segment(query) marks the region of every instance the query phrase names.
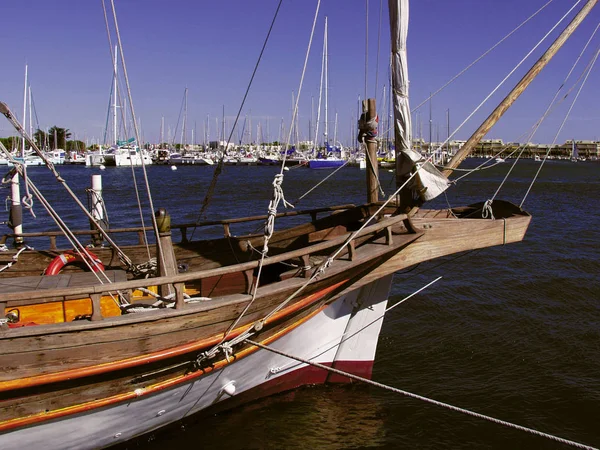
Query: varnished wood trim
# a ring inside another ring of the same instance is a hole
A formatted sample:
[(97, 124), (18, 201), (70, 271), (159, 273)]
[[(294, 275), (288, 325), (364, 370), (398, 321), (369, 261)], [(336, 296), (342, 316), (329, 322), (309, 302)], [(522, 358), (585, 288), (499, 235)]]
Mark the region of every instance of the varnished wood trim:
[[(53, 297), (61, 297), (67, 295), (88, 296), (92, 293), (105, 293), (128, 289), (135, 289), (144, 285), (143, 280), (133, 280), (104, 285), (96, 285), (77, 288), (43, 290), (33, 291), (27, 291), (27, 299), (23, 299), (23, 292), (15, 293), (0, 294), (0, 301), (7, 301), (9, 306), (20, 306), (45, 302), (44, 298)], [(230, 266), (211, 269), (200, 272), (185, 273), (164, 277), (152, 278), (152, 284), (158, 285), (170, 283), (183, 282), (206, 278), (253, 269), (259, 265), (260, 261), (253, 261)], [(341, 236), (303, 248), (273, 256), (264, 261), (264, 266), (300, 257), (304, 255), (323, 251), (344, 243), (351, 233), (347, 233)], [(387, 218), (376, 224), (367, 227), (356, 234), (355, 238), (370, 235), (376, 233), (387, 226), (391, 226), (405, 219), (407, 216), (395, 216)]]
[[(193, 380), (213, 371), (220, 369), (259, 350), (257, 346), (249, 346), (235, 354), (233, 359), (229, 361), (223, 359), (204, 369), (178, 376), (144, 388), (81, 404), (46, 412), (0, 422), (0, 432), (37, 424), (75, 414), (88, 412), (96, 409), (114, 405), (168, 389)], [(328, 305), (323, 305), (303, 318), (265, 339), (260, 344), (267, 345), (284, 336), (306, 322), (325, 309)], [(229, 337), (234, 337), (232, 333)]]
[[(225, 336), (221, 333), (211, 337), (176, 347), (140, 356), (132, 357), (117, 361), (76, 369), (0, 382), (0, 392), (31, 387), (102, 374), (110, 372), (134, 367), (182, 355), (191, 352), (200, 350), (219, 343)], [(314, 293), (276, 313), (267, 320), (265, 324), (276, 322), (284, 317), (320, 300), (339, 287), (349, 281), (345, 279)], [(236, 337), (253, 325), (249, 324), (237, 328), (229, 333), (228, 339)]]

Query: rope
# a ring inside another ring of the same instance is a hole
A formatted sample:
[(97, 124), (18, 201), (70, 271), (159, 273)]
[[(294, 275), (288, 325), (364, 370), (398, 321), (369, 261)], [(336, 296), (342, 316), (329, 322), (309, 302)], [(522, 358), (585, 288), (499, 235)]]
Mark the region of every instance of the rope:
[[(94, 271), (93, 267), (96, 267), (96, 262), (89, 254), (85, 247), (71, 231), (58, 214), (29, 178), (24, 179), (40, 202), (74, 248), (89, 269), (102, 285), (105, 281), (111, 284), (111, 281), (103, 271)], [(44, 159), (50, 169), (67, 190), (75, 199), (78, 204), (87, 215), (91, 218), (93, 217), (87, 212), (79, 200), (74, 195), (63, 179), (55, 172), (54, 167), (47, 159)], [(23, 138), (27, 139), (35, 150), (39, 152), (37, 146), (33, 143), (20, 124), (11, 116), (10, 111), (7, 117), (16, 127), (22, 134)], [(0, 148), (5, 154), (8, 160), (12, 162), (16, 171), (22, 176), (22, 169), (21, 165), (17, 164), (12, 154), (11, 154), (0, 141)], [(117, 305), (120, 306), (127, 303), (125, 297), (118, 291), (120, 302), (114, 298), (112, 292), (110, 295)], [(121, 259), (122, 250), (115, 246)], [(107, 236), (103, 229), (99, 228), (102, 234)], [(111, 237), (107, 237), (108, 242), (112, 242)], [(104, 277), (103, 281), (100, 276)]]
[[(558, 102), (557, 99), (589, 45), (599, 28), (600, 23), (595, 29), (572, 66), (565, 78), (557, 90), (553, 98), (539, 120), (533, 126), (530, 133), (524, 141), (531, 142), (538, 129), (545, 120), (558, 105), (567, 98), (575, 87), (583, 77), (586, 79), (596, 59), (592, 60), (575, 83)], [(522, 207), (542, 168), (549, 155), (552, 146), (556, 143), (559, 133), (557, 133), (552, 143), (549, 147), (522, 201), (519, 206)], [(516, 161), (512, 164), (511, 168), (498, 188), (492, 198), (492, 201), (496, 197), (524, 151), (524, 146), (521, 146), (508, 155), (508, 158), (520, 149), (519, 156)], [(455, 183), (469, 175), (474, 171), (481, 170), (488, 162), (486, 161), (474, 169), (466, 170), (466, 174), (452, 181)], [(506, 147), (493, 157), (500, 155), (507, 147)], [(497, 164), (487, 166), (486, 169), (491, 168)], [(461, 169), (454, 168), (455, 172)], [(584, 82), (579, 89), (583, 87)]]
[[(264, 243), (262, 253), (265, 257), (268, 253), (268, 243), (274, 232), (274, 224), (278, 205), (282, 200), (285, 208), (294, 207), (293, 205), (285, 200), (283, 191), (281, 187), (283, 180), (283, 174), (276, 174), (272, 184), (274, 189), (273, 198), (270, 202), (268, 209), (268, 217), (266, 220), (264, 234)], [(261, 268), (259, 267), (259, 273)]]
[(493, 199), (489, 199), (485, 201), (482, 211), (482, 217), (485, 219), (490, 218), (488, 219), (495, 220), (493, 213), (492, 205)]
[[(383, 313), (371, 321), (350, 334), (348, 332), (344, 333), (336, 339), (330, 339), (328, 343), (335, 342), (322, 350), (317, 348), (317, 353), (310, 359), (315, 359), (325, 353), (340, 345), (355, 336), (359, 334), (372, 325), (383, 319), (388, 312), (415, 296), (443, 278), (440, 276), (392, 305), (386, 308)], [(285, 370), (285, 367), (280, 367), (278, 371)]]
[[(134, 108), (123, 49), (114, 2), (114, 0), (111, 0), (111, 4), (116, 35), (119, 47), (121, 59), (131, 113), (133, 120), (133, 124), (137, 143), (140, 153), (141, 164), (150, 210), (154, 212), (154, 207), (148, 178), (143, 156), (143, 150), (140, 146), (142, 142), (139, 131)], [(150, 251), (145, 229), (145, 224), (135, 176), (135, 172), (133, 169), (133, 162), (130, 158), (135, 190), (140, 214), (141, 222), (145, 238), (146, 249), (148, 254), (148, 258), (150, 258)], [(158, 226), (154, 214), (151, 214), (152, 223), (156, 236), (158, 236)], [(158, 237), (156, 240), (159, 257), (164, 258), (162, 246)]]
[(26, 165), (24, 162), (22, 165), (23, 175), (23, 177), (25, 181), (25, 189), (26, 195), (22, 198), (21, 202), (25, 208), (29, 210), (33, 217), (36, 218), (36, 216), (33, 210), (33, 197), (29, 191), (29, 189), (27, 181), (28, 177), (27, 176)]
[(229, 334), (238, 324), (255, 301), (257, 295), (257, 291), (265, 259), (268, 253), (268, 243), (274, 232), (274, 227), (275, 217), (277, 213), (277, 206), (282, 200), (285, 207), (289, 206), (293, 207), (293, 205), (286, 201), (281, 186), (283, 179), (283, 174), (276, 174), (272, 184), (274, 189), (273, 198), (270, 202), (268, 210), (268, 217), (265, 222), (264, 235), (264, 241), (263, 248), (261, 252), (261, 259), (258, 267), (258, 271), (252, 294), (252, 298), (233, 323), (228, 328), (220, 342), (204, 355), (210, 354), (214, 355), (218, 349), (226, 341)]
[(578, 448), (589, 450), (598, 450), (593, 447), (530, 428), (519, 425), (489, 416), (466, 409), (406, 391), (346, 372), (312, 361), (292, 355), (269, 346), (258, 343), (249, 339), (244, 339), (248, 344), (297, 361), (309, 365), (361, 382), (412, 398), (419, 400), (457, 412), (488, 421), (494, 423), (525, 432)]
[[(280, 172), (273, 180), (274, 193), (268, 209), (268, 217), (265, 224), (264, 241), (263, 249), (261, 252), (261, 258), (258, 269), (257, 280), (253, 288), (252, 298), (248, 304), (224, 334), (220, 342), (210, 350), (200, 355), (197, 361), (197, 366), (203, 360), (207, 358), (213, 357), (226, 340), (229, 334), (235, 327), (243, 317), (256, 299), (257, 290), (265, 258), (268, 251), (268, 242), (273, 233), (275, 217), (277, 213), (277, 206), (282, 199), (285, 206), (293, 206), (285, 200), (281, 187), (283, 180), (283, 173), (285, 169), (285, 162), (287, 154), (287, 149), (291, 139), (292, 127), (290, 127)], [(292, 119), (293, 124), (298, 110), (298, 103), (302, 89), (305, 74), (317, 20), (320, 4), (320, 0), (318, 0), (307, 50), (295, 104)], [(274, 23), (277, 13), (276, 11), (269, 34)], [(238, 113), (238, 118), (241, 111), (241, 107)], [(254, 325), (261, 327), (263, 325)], [(282, 4), (280, 0), (279, 6)], [(216, 182), (215, 178), (212, 179)]]
[[(556, 99), (568, 80), (586, 49), (600, 26), (599, 24), (591, 35), (580, 54), (572, 66), (565, 79), (558, 89), (549, 105), (542, 116), (532, 128), (531, 133), (527, 139), (529, 143), (543, 122), (550, 114), (556, 105)], [(551, 145), (549, 146), (543, 161), (540, 165), (520, 205), (521, 208), (524, 202), (536, 180), (547, 158), (552, 147), (556, 142), (559, 134), (563, 127), (577, 99), (598, 56), (598, 52), (584, 71), (586, 74), (577, 94), (562, 123)], [(510, 156), (520, 149), (521, 150), (494, 194), (490, 200), (486, 201), (483, 212), (485, 219), (488, 211), (493, 220), (493, 215), (491, 212), (491, 202), (495, 199), (513, 171), (524, 150), (524, 145), (510, 154)], [(489, 211), (484, 210), (487, 207)], [(567, 94), (571, 92), (572, 88)]]
[(529, 57), (568, 16), (582, 0), (578, 0), (543, 37), (531, 49), (521, 60), (479, 104), (463, 121), (438, 147), (435, 151), (441, 151), (443, 148), (455, 135), (475, 114), (502, 86), (512, 75)]
[[(93, 224), (97, 225), (92, 215), (81, 202), (65, 181), (56, 170), (53, 163), (47, 158), (9, 110), (5, 115), (10, 122), (21, 135), (27, 141), (37, 154), (44, 162), (55, 178), (61, 184), (78, 206)], [(76, 243), (75, 247), (86, 249), (69, 230), (57, 213), (52, 209), (48, 201), (42, 195), (30, 179), (26, 179), (27, 184), (34, 192), (39, 201), (41, 201), (46, 209), (68, 239)], [(132, 262), (126, 254), (122, 251), (105, 230), (98, 226), (98, 230), (112, 247), (116, 250), (121, 261), (129, 268), (133, 266)], [(20, 166), (12, 155), (0, 142), (0, 148), (5, 154), (8, 160), (12, 162), (21, 177), (23, 177), (23, 172)]]
[[(318, 0), (313, 21), (313, 23), (310, 35), (304, 63), (298, 90), (298, 94), (296, 97), (291, 123), (293, 124), (295, 122), (298, 112), (298, 105), (302, 90), (305, 75), (308, 63), (309, 56), (316, 26), (317, 19), (321, 1)], [(280, 173), (283, 173), (287, 156), (287, 150), (290, 145), (291, 138), (293, 127), (290, 127), (287, 138), (285, 148), (284, 155), (282, 161)]]
[[(27, 245), (24, 245), (16, 254), (12, 256), (12, 261), (8, 262), (4, 267), (0, 268), (0, 272), (1, 272), (9, 268), (14, 264), (18, 262), (18, 258), (21, 253), (25, 250), (34, 250), (33, 248)], [(1, 247), (0, 245), (0, 251), (8, 251), (8, 248), (3, 243)]]
[(431, 100), (435, 96), (447, 87), (487, 55), (533, 18), (550, 4), (554, 0), (550, 0), (533, 14), (524, 21), (494, 45), (481, 55), (465, 68), (427, 98), (413, 109), (411, 112), (415, 112), (422, 106)]
[[(199, 222), (208, 206), (213, 194), (216, 185), (217, 179), (223, 168), (226, 151), (240, 116), (254, 79), (273, 28), (283, 0), (280, 0), (277, 7), (257, 61), (243, 98), (239, 108), (230, 134), (226, 143), (226, 147), (217, 164), (212, 179), (200, 210), (197, 222)], [(194, 228), (191, 235), (192, 239), (196, 228)]]
[(307, 191), (294, 202), (296, 204), (305, 197), (322, 184), (344, 167), (349, 163), (349, 160), (346, 160), (343, 165), (337, 168), (327, 176)]
[[(573, 101), (563, 120), (559, 129), (555, 135), (552, 146), (555, 143), (570, 114), (570, 113), (576, 102), (598, 57), (600, 50), (598, 48), (591, 62), (587, 68), (587, 72)], [(532, 188), (538, 177), (540, 172), (548, 157), (551, 147), (550, 145), (540, 165), (519, 206), (522, 207)], [(578, 63), (581, 56), (587, 47), (600, 26), (600, 24), (598, 24), (575, 63), (568, 75), (567, 78), (570, 76), (576, 64)], [(557, 93), (554, 98), (555, 100), (558, 93)]]
[(381, 184), (378, 172), (375, 171), (375, 168), (378, 163), (377, 160), (373, 161), (372, 160), (367, 148), (364, 138), (363, 139), (361, 143), (364, 147), (365, 158), (369, 160), (371, 173), (374, 175), (377, 182), (377, 186), (381, 195), (385, 197), (385, 194)]
[[(370, 216), (360, 227), (349, 236), (346, 240), (336, 251), (317, 267), (312, 276), (286, 299), (283, 301), (269, 313), (259, 322), (263, 322), (279, 311), (307, 287), (312, 282), (322, 274), (332, 264), (334, 260), (343, 250), (356, 236), (359, 233), (375, 219), (392, 200), (394, 200), (401, 190), (408, 185), (415, 176), (419, 173), (423, 166), (421, 165), (406, 180), (378, 209), (375, 213)], [(427, 162), (433, 157), (431, 156), (423, 162)]]

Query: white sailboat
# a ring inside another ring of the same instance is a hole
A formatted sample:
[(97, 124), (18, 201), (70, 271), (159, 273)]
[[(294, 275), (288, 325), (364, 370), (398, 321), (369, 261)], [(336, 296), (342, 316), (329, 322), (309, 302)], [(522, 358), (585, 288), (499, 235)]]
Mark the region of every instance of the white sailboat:
[(103, 152), (102, 149), (92, 152), (87, 153), (85, 159), (86, 166), (133, 166), (152, 165), (153, 161), (149, 153), (145, 150), (140, 148), (133, 138), (126, 141), (122, 141), (118, 140), (117, 111), (119, 107), (118, 102), (118, 79), (117, 77), (118, 63), (117, 47), (115, 45), (113, 72), (114, 83), (113, 90), (113, 135), (115, 144)]
[[(315, 155), (308, 160), (308, 167), (312, 169), (333, 169), (338, 168), (344, 165), (345, 161), (333, 153), (333, 149), (330, 145), (329, 138), (328, 115), (328, 27), (328, 18), (325, 16), (324, 34), (323, 55), (322, 59), (323, 65), (322, 75), (323, 74), (322, 84), (324, 91), (324, 118), (323, 125), (324, 129), (323, 136), (323, 143), (324, 149), (317, 151), (317, 155)], [(320, 112), (320, 103), (321, 97), (319, 94), (319, 109), (317, 121), (317, 126), (316, 141), (318, 141), (318, 132)], [(317, 142), (314, 142), (315, 146), (317, 146)]]

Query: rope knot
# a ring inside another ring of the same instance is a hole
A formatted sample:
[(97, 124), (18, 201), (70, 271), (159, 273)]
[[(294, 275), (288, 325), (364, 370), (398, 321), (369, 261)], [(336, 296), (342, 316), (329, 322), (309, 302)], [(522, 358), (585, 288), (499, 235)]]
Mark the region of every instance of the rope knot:
[(486, 200), (482, 209), (482, 217), (485, 219), (490, 218), (491, 220), (495, 220), (495, 218), (493, 214), (492, 204), (493, 200), (489, 199), (490, 200)]
[(368, 142), (374, 142), (376, 138), (377, 134), (378, 121), (379, 119), (377, 115), (375, 118), (368, 120), (366, 114), (367, 113), (362, 113), (360, 118), (358, 122), (359, 133), (357, 138), (359, 142), (365, 141)]

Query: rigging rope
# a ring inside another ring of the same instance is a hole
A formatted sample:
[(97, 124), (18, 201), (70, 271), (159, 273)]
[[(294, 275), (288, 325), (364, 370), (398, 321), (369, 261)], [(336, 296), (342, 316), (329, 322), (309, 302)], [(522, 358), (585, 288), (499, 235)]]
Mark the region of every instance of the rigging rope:
[[(217, 179), (222, 170), (224, 164), (224, 160), (227, 149), (232, 137), (237, 123), (256, 74), (260, 63), (268, 42), (280, 9), (282, 4), (283, 0), (280, 0), (275, 11), (270, 27), (266, 36), (260, 53), (239, 108), (231, 131), (226, 143), (226, 146), (222, 155), (218, 162), (208, 189), (199, 213), (198, 221), (200, 221), (209, 204), (216, 186)], [(196, 229), (196, 228), (192, 229), (191, 239)]]
[[(57, 225), (91, 272), (102, 285), (105, 281), (111, 284), (111, 281), (103, 271), (95, 271), (96, 261), (89, 255), (87, 250), (65, 223), (47, 200), (28, 177), (25, 181), (29, 186), (40, 202)], [(17, 172), (22, 176), (22, 168), (11, 154), (0, 141), (0, 148), (5, 154), (8, 160), (12, 162)], [(118, 306), (127, 303), (124, 297), (118, 291), (119, 301), (115, 299), (111, 292), (110, 295)], [(64, 181), (62, 180), (63, 185), (72, 196), (74, 196)], [(27, 134), (22, 135), (31, 143)], [(84, 207), (79, 203), (80, 207), (87, 213)], [(98, 228), (101, 233), (105, 234), (104, 230)], [(88, 213), (88, 217), (94, 221), (92, 216)], [(121, 251), (116, 246), (117, 253)], [(23, 129), (22, 133), (25, 133)]]
[[(563, 120), (559, 129), (555, 135), (552, 146), (558, 140), (558, 136), (565, 124), (575, 103), (577, 100), (598, 57), (600, 50), (598, 48), (590, 64), (586, 68), (587, 72), (573, 101)], [(545, 162), (548, 158), (551, 147), (550, 145), (545, 156), (536, 173), (532, 181), (519, 206), (522, 207), (525, 201), (538, 177)], [(571, 74), (575, 66), (591, 40), (600, 26), (598, 23), (592, 35), (588, 41), (567, 77)]]
[[(77, 197), (65, 181), (56, 170), (53, 163), (49, 160), (23, 128), (19, 121), (15, 118), (7, 106), (4, 114), (14, 127), (31, 146), (57, 180), (69, 194), (83, 212), (91, 221), (96, 226), (98, 230), (109, 243), (118, 253), (119, 257), (123, 263), (129, 268), (133, 267), (133, 264), (129, 257), (121, 250), (104, 229), (98, 226), (95, 220), (91, 214)], [(44, 198), (41, 194), (29, 179), (29, 187), (32, 189), (40, 201)], [(15, 160), (2, 144), (0, 147), (5, 153), (8, 159), (15, 163)], [(86, 248), (74, 238), (81, 248)], [(18, 163), (15, 167), (21, 167)], [(68, 227), (63, 224), (67, 231)], [(57, 215), (55, 216), (62, 222)], [(65, 234), (65, 229), (62, 230)], [(23, 176), (21, 172), (18, 173)]]
[(419, 400), (457, 412), (488, 421), (494, 423), (542, 437), (558, 442), (578, 448), (589, 450), (598, 450), (593, 447), (547, 433), (482, 414), (423, 396), (387, 385), (343, 371), (306, 359), (281, 351), (269, 346), (248, 339), (244, 339), (247, 343), (254, 346), (297, 361), (309, 365), (361, 382), (415, 399)]
[(531, 49), (521, 60), (500, 82), (482, 101), (444, 141), (437, 147), (436, 152), (441, 151), (443, 148), (455, 135), (475, 114), (500, 88), (512, 75), (550, 35), (568, 16), (582, 0), (577, 0), (576, 2), (560, 19)]
[[(581, 77), (577, 80), (574, 86), (557, 102), (558, 96), (566, 84), (599, 28), (600, 24), (598, 24), (577, 58), (540, 119), (533, 126), (531, 132), (525, 142), (530, 142), (541, 125), (556, 106), (566, 99), (571, 92), (581, 79)], [(598, 55), (596, 52), (596, 55), (582, 73), (585, 77), (574, 100), (561, 125), (552, 143), (546, 152), (544, 159), (540, 165), (524, 197), (519, 206), (521, 208), (534, 184), (550, 152), (557, 140), (558, 136), (564, 125), (594, 64)], [(484, 205), (483, 214), (484, 218), (488, 217), (494, 218), (493, 215), (491, 205), (508, 179), (525, 149), (524, 144), (507, 156), (510, 157), (519, 150), (518, 155), (490, 200), (487, 200)], [(469, 174), (466, 174), (453, 181), (456, 182)], [(487, 163), (484, 162), (480, 167)], [(505, 150), (502, 150), (498, 155)]]
[[(377, 217), (390, 202), (394, 200), (401, 190), (406, 187), (421, 170), (424, 166), (422, 165), (417, 168), (395, 192), (378, 208), (376, 212), (371, 215), (357, 230), (353, 231), (343, 244), (324, 261), (318, 266), (311, 276), (295, 291), (270, 312), (262, 319), (258, 322), (260, 323), (264, 322), (279, 311), (306, 288), (311, 283), (322, 274), (325, 272), (328, 267), (332, 264), (335, 259), (354, 238)], [(429, 162), (432, 156), (431, 156), (424, 162)]]
[[(309, 56), (312, 45), (319, 10), (321, 1), (318, 0), (314, 17), (308, 45), (306, 53), (302, 72), (299, 84), (298, 94), (296, 97), (291, 123), (293, 124), (295, 122), (298, 112), (298, 105), (301, 94)], [(287, 150), (290, 145), (291, 140), (291, 136), (293, 127), (290, 128), (286, 142), (284, 155), (281, 166), (280, 174), (282, 174), (285, 168), (285, 164), (287, 156)]]
[(411, 112), (415, 112), (422, 106), (431, 100), (435, 96), (447, 87), (457, 79), (461, 76), (473, 66), (486, 56), (508, 38), (522, 27), (550, 4), (554, 0), (550, 0), (545, 4), (533, 14), (510, 32), (494, 45), (481, 55), (465, 68), (457, 74), (427, 98), (415, 107)]
[[(261, 252), (261, 259), (258, 267), (257, 280), (254, 286), (251, 300), (241, 313), (224, 334), (223, 338), (220, 343), (215, 346), (209, 351), (204, 355), (214, 354), (219, 346), (225, 342), (229, 334), (239, 322), (254, 302), (256, 298), (258, 286), (264, 263), (268, 250), (268, 243), (274, 231), (274, 227), (275, 217), (277, 213), (277, 206), (282, 199), (285, 207), (294, 206), (285, 200), (281, 186), (283, 182), (283, 176), (288, 148), (291, 140), (292, 130), (293, 127), (290, 127), (285, 147), (284, 158), (283, 156), (280, 172), (275, 178), (273, 182), (274, 191), (273, 198), (270, 202), (268, 210), (268, 217), (266, 221), (265, 228), (263, 248)], [(298, 109), (298, 104), (302, 89), (309, 56), (319, 11), (320, 7), (320, 0), (318, 0), (312, 26), (299, 86), (298, 93), (295, 102), (292, 118), (292, 123), (294, 123)]]
[(326, 181), (341, 169), (346, 166), (349, 162), (349, 160), (346, 160), (343, 165), (337, 168), (333, 171), (327, 176), (299, 197), (294, 201), (294, 204), (296, 204), (305, 197), (322, 184)]
[[(136, 139), (140, 154), (142, 172), (144, 177), (146, 190), (148, 196), (149, 206), (152, 213), (151, 216), (153, 228), (156, 236), (157, 252), (161, 258), (161, 263), (164, 263), (164, 257), (161, 243), (158, 237), (158, 227), (154, 212), (154, 207), (148, 178), (143, 155), (142, 145), (134, 108), (125, 60), (123, 48), (115, 9), (114, 0), (111, 0), (112, 11), (116, 34), (121, 57), (121, 62), (126, 85)], [(146, 249), (148, 254), (148, 258), (150, 258), (150, 253), (148, 240), (146, 234), (146, 230), (135, 174), (133, 167), (133, 162), (130, 157), (135, 190), (138, 201), (141, 222), (145, 240)]]

